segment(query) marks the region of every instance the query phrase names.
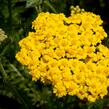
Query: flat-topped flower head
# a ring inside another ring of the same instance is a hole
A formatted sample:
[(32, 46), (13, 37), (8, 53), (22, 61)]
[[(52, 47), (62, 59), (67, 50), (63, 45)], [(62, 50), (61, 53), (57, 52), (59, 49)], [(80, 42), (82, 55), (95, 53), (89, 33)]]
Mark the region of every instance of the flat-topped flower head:
[(100, 16), (94, 14), (90, 12), (84, 12), (75, 14), (68, 17), (61, 13), (62, 14), (55, 14), (47, 12), (48, 13), (40, 13), (36, 19), (32, 22), (32, 26), (35, 30), (35, 32), (29, 32), (28, 36), (20, 41), (19, 44), (21, 48), (19, 52), (16, 55), (17, 60), (24, 65), (28, 67), (30, 75), (31, 75), (33, 80), (38, 81), (36, 80), (40, 80), (44, 83), (48, 83), (52, 85), (53, 87), (53, 91), (56, 95), (57, 96), (61, 97), (67, 95), (77, 95), (80, 99), (84, 99), (87, 98), (89, 102), (90, 101), (94, 102), (97, 99), (102, 98), (108, 93), (107, 89), (109, 86), (109, 49), (101, 43), (104, 38), (108, 36), (107, 35), (102, 26), (101, 27), (103, 21), (101, 20)]

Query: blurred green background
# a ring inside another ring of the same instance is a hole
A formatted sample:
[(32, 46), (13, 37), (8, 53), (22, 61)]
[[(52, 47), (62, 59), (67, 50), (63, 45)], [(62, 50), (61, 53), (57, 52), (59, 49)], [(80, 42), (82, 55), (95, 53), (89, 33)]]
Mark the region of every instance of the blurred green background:
[[(71, 15), (70, 14), (70, 7), (71, 5), (75, 6), (79, 5), (79, 6), (87, 11), (94, 12), (95, 14), (99, 14), (104, 22), (103, 26), (106, 32), (109, 34), (109, 0), (0, 0), (0, 38), (1, 38), (5, 36), (8, 38), (4, 39), (6, 40), (0, 39), (0, 109), (109, 109), (109, 95), (105, 96), (104, 99), (97, 100), (95, 103), (91, 103), (84, 100), (84, 101), (79, 100), (76, 96), (68, 96), (60, 98), (56, 97), (52, 92), (52, 90), (51, 86), (48, 86), (43, 84), (38, 81), (37, 82), (31, 81), (31, 77), (32, 76), (28, 75), (28, 70), (23, 66), (15, 60), (15, 55), (19, 49), (18, 42), (20, 40), (25, 37), (29, 33), (27, 32), (32, 31), (31, 26), (32, 21), (37, 17), (38, 13), (47, 11), (55, 13), (63, 13), (67, 16)], [(107, 37), (107, 38), (103, 40), (103, 44), (105, 44), (108, 48), (109, 46), (109, 37)]]

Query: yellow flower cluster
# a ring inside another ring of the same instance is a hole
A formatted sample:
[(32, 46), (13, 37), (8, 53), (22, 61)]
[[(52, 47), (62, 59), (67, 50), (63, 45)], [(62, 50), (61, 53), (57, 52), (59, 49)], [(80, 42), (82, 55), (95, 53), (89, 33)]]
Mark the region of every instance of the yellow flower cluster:
[(75, 95), (79, 97), (81, 99), (85, 99), (86, 97), (88, 101), (94, 102), (96, 99), (103, 98), (108, 92), (107, 88), (109, 87), (109, 49), (103, 45), (102, 46), (102, 41), (107, 35), (104, 30), (102, 26), (102, 21), (99, 16), (89, 12), (78, 13), (67, 17), (63, 14), (55, 14), (47, 12), (45, 13), (40, 13), (36, 19), (32, 22), (32, 25), (35, 30), (35, 32), (29, 32), (28, 36), (20, 41), (19, 44), (21, 48), (20, 50), (16, 55), (17, 60), (24, 65), (26, 65), (29, 69), (32, 76), (32, 79), (36, 81), (40, 79), (43, 83), (48, 83), (52, 85), (53, 87), (53, 91), (57, 96), (61, 97), (67, 95)]

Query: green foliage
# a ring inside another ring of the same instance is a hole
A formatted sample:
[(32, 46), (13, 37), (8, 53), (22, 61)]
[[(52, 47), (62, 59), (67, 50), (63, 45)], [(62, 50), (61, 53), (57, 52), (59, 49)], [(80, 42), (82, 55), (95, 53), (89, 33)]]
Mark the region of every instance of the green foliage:
[[(109, 103), (109, 95), (107, 96), (102, 100), (97, 101), (94, 103), (89, 103), (85, 101), (80, 101), (77, 97), (73, 96), (68, 96), (60, 98), (58, 98), (54, 95), (52, 93), (51, 86), (43, 85), (40, 81), (34, 82), (31, 80), (31, 76), (28, 73), (28, 69), (22, 66), (16, 61), (15, 56), (15, 55), (19, 48), (18, 45), (18, 41), (22, 38), (26, 36), (31, 29), (31, 24), (37, 15), (39, 13), (43, 11), (45, 12), (47, 11), (55, 13), (59, 13), (62, 12), (66, 14), (68, 17), (70, 10), (70, 5), (80, 5), (80, 7), (85, 8), (85, 10), (93, 11), (97, 12), (96, 7), (93, 7), (86, 4), (93, 2), (94, 1), (94, 3), (97, 2), (97, 1), (92, 0), (84, 1), (86, 0), (1, 0), (0, 3), (0, 28), (1, 28), (6, 32), (5, 34), (9, 37), (0, 43), (0, 95), (2, 95), (6, 96), (15, 100), (19, 103), (21, 108), (19, 109), (72, 109), (77, 109), (75, 108), (82, 109), (108, 109)], [(98, 2), (98, 4), (100, 8), (104, 8), (106, 7), (106, 3), (102, 0), (98, 0)], [(104, 44), (106, 44), (109, 48), (109, 38), (108, 38), (104, 40)], [(106, 27), (106, 31), (109, 32), (109, 28), (107, 25)]]

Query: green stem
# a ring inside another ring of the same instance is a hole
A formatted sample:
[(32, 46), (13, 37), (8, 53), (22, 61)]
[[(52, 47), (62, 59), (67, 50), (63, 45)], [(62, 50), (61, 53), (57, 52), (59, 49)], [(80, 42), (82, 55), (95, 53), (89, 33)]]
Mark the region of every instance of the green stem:
[(29, 109), (28, 103), (27, 105), (25, 101), (23, 98), (20, 94), (15, 86), (10, 83), (6, 83), (8, 84), (10, 88), (16, 96), (16, 98), (17, 96), (24, 109)]
[(35, 8), (38, 14), (42, 12), (42, 9), (40, 5), (36, 6)]
[(2, 52), (0, 54), (1, 57), (6, 53), (9, 47), (9, 45), (6, 45)]
[(4, 79), (6, 80), (8, 77), (5, 71), (1, 62), (0, 63), (0, 72), (1, 72)]
[(3, 66), (1, 62), (0, 63), (0, 71), (2, 74), (5, 85), (9, 87), (10, 91), (11, 89), (14, 95), (15, 93), (15, 95), (23, 106), (23, 109), (29, 109), (28, 103), (27, 105), (26, 103), (22, 97), (21, 96), (16, 87), (13, 85), (11, 83), (8, 79), (8, 75), (7, 75)]
[(35, 9), (38, 14), (39, 14), (39, 11), (37, 6), (36, 5)]
[(24, 78), (19, 71), (13, 64), (9, 64), (9, 65), (13, 70), (14, 71), (19, 75), (17, 76), (20, 76), (24, 81)]
[(40, 4), (38, 8), (40, 13), (42, 12), (42, 11)]
[(49, 1), (45, 0), (44, 2), (54, 13), (58, 13), (57, 12), (53, 6), (51, 5)]

